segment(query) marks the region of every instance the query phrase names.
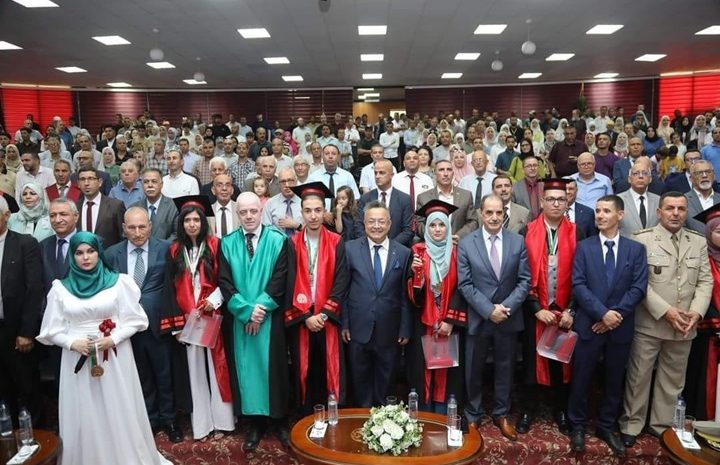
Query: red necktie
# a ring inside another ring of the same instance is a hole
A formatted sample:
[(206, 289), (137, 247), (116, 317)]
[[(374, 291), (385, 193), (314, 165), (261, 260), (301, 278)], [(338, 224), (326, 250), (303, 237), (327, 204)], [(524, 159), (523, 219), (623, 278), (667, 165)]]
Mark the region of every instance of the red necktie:
[(411, 174), (408, 174), (408, 178), (410, 179), (410, 183), (409, 192), (411, 203), (411, 209), (414, 213), (415, 209), (415, 194), (414, 181), (415, 175)]

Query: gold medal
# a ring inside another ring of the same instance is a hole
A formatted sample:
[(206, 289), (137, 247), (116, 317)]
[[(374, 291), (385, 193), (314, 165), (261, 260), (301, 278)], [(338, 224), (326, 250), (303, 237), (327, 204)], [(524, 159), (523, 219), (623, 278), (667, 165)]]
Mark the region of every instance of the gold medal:
[(103, 376), (104, 372), (104, 369), (99, 365), (95, 365), (97, 366), (92, 367), (91, 372), (91, 376), (94, 377), (99, 377)]

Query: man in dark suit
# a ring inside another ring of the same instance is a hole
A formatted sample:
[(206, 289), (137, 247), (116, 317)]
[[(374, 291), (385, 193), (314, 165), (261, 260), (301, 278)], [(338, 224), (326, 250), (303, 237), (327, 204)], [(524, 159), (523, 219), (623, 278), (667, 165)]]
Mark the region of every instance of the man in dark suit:
[(691, 169), (692, 189), (684, 195), (688, 201), (688, 216), (684, 226), (703, 235), (705, 234), (705, 225), (694, 218), (695, 216), (720, 202), (720, 194), (716, 193), (713, 189), (715, 182), (715, 175), (713, 165), (708, 161), (704, 160), (700, 160), (692, 165)]
[(151, 224), (147, 211), (139, 207), (132, 207), (125, 213), (123, 226), (126, 239), (107, 249), (105, 254), (108, 264), (117, 271), (131, 275), (141, 290), (140, 303), (148, 316), (149, 328), (131, 337), (134, 356), (143, 391), (147, 412), (153, 430), (163, 428), (172, 443), (182, 442), (182, 433), (176, 423), (174, 409), (171, 364), (171, 335), (160, 335), (160, 317), (164, 301), (164, 288), (169, 242), (151, 237)]
[(510, 410), (512, 385), (518, 335), (523, 328), (522, 304), (526, 297), (530, 286), (530, 271), (527, 252), (522, 236), (502, 228), (504, 211), (502, 199), (494, 194), (482, 198), (480, 213), (483, 224), (482, 228), (462, 239), (458, 247), (458, 288), (468, 304), (468, 330), (466, 342), (465, 361), (467, 396), (465, 415), (470, 427), (478, 427), (483, 412), (482, 403), (482, 373), (491, 345), (494, 353), (494, 374), (495, 398), (492, 412), (493, 422), (509, 440), (517, 440), (517, 434), (507, 417)]
[[(458, 209), (450, 216), (453, 240), (456, 244), (462, 238), (478, 228), (478, 214), (473, 205), (473, 193), (458, 187), (453, 187), (453, 172), (452, 163), (448, 160), (438, 160), (435, 167), (436, 187), (425, 191), (417, 197), (417, 211), (431, 200), (438, 199), (454, 205)], [(420, 238), (424, 237), (425, 218), (416, 214), (417, 234)]]
[(365, 231), (366, 237), (351, 241), (346, 244), (346, 256), (350, 280), (342, 314), (342, 340), (349, 344), (350, 366), (356, 404), (363, 407), (384, 404), (386, 397), (394, 387), (394, 376), (397, 369), (400, 347), (407, 344), (412, 334), (412, 318), (405, 284), (410, 276), (411, 253), (409, 249), (398, 243), (389, 239), (388, 234), (391, 227), (391, 219), (387, 206), (375, 201), (367, 204), (364, 213)]
[(366, 205), (374, 201), (379, 201), (387, 206), (391, 219), (391, 228), (387, 237), (405, 246), (410, 248), (414, 234), (411, 229), (411, 225), (413, 213), (410, 206), (410, 196), (392, 187), (393, 165), (387, 160), (380, 160), (375, 162), (374, 166), (375, 180), (377, 187), (362, 196), (358, 204), (358, 215), (354, 225), (355, 233), (354, 237), (359, 238), (365, 236), (364, 217), (364, 210)]
[(578, 229), (582, 231), (584, 237), (589, 237), (597, 234), (594, 211), (590, 208), (576, 202), (577, 188), (576, 180), (568, 177), (566, 187), (568, 208), (565, 216), (572, 222), (576, 224)]
[(105, 125), (103, 128), (103, 138), (97, 145), (95, 149), (102, 153), (102, 150), (106, 147), (111, 147), (115, 154), (117, 153), (116, 128), (112, 125)]
[(540, 199), (542, 196), (542, 183), (539, 177), (539, 159), (533, 156), (528, 156), (522, 161), (523, 167), (524, 178), (517, 181), (514, 185), (513, 189), (515, 202), (529, 210), (532, 221), (539, 215), (541, 210), (540, 203)]
[(624, 445), (617, 435), (619, 411), (623, 395), (623, 382), (635, 325), (634, 307), (645, 297), (648, 280), (647, 260), (644, 245), (619, 235), (619, 226), (624, 214), (624, 205), (620, 196), (608, 195), (598, 199), (595, 214), (600, 236), (581, 241), (577, 246), (573, 267), (573, 289), (577, 306), (574, 327), (579, 336), (574, 355), (573, 374), (569, 402), (569, 418), (572, 426), (571, 447), (576, 452), (584, 451), (588, 396), (592, 389), (592, 381), (596, 366), (603, 355), (605, 360), (603, 397), (597, 401), (599, 409), (594, 433), (608, 445), (615, 455), (625, 455)]
[[(613, 167), (613, 175), (612, 180), (614, 193), (618, 194), (629, 189), (630, 185), (628, 179), (631, 168), (637, 159), (643, 155), (644, 150), (642, 140), (638, 137), (630, 137), (628, 144), (628, 156), (617, 161)], [(652, 180), (648, 188), (650, 192), (658, 195), (662, 194), (664, 188), (663, 183), (658, 177), (655, 168), (652, 171)]]
[[(70, 183), (80, 186), (79, 179), (79, 170), (86, 168), (94, 168), (94, 160), (92, 152), (88, 151), (79, 151), (77, 157), (78, 173), (73, 173), (70, 177)], [(96, 175), (101, 181), (100, 191), (105, 196), (109, 195), (111, 188), (112, 190), (113, 184), (110, 175), (104, 171), (97, 171)]]
[(177, 219), (178, 213), (177, 208), (172, 200), (162, 194), (163, 181), (160, 170), (153, 168), (147, 168), (143, 171), (142, 178), (142, 186), (146, 198), (130, 206), (144, 208), (149, 213), (151, 224), (151, 236), (154, 238), (173, 241), (176, 237)]
[(7, 201), (0, 197), (0, 292), (2, 296), (2, 304), (0, 308), (0, 397), (8, 403), (12, 416), (17, 415), (19, 406), (27, 406), (36, 424), (42, 423), (43, 413), (43, 404), (39, 388), (39, 377), (37, 353), (34, 349), (34, 338), (38, 334), (43, 296), (42, 267), (38, 243), (33, 237), (8, 230), (7, 225), (10, 213)]
[(109, 247), (119, 242), (122, 238), (122, 226), (125, 207), (122, 201), (110, 198), (100, 192), (103, 182), (100, 178), (97, 170), (91, 167), (83, 167), (78, 171), (79, 186), (83, 193), (83, 198), (77, 202), (77, 207), (80, 214), (77, 224), (77, 230), (93, 232), (102, 238), (104, 246)]
[(503, 173), (495, 177), (492, 182), (493, 193), (502, 199), (504, 206), (504, 214), (503, 227), (513, 232), (517, 233), (527, 225), (530, 220), (530, 211), (526, 208), (516, 203), (512, 202), (513, 194), (513, 186), (511, 178)]
[(56, 183), (45, 188), (49, 202), (59, 197), (63, 197), (69, 199), (74, 202), (78, 201), (82, 196), (81, 190), (74, 184), (70, 182), (71, 172), (71, 164), (66, 160), (61, 159), (56, 161), (54, 165), (54, 174)]
[[(691, 168), (693, 164), (702, 158), (700, 152), (696, 149), (689, 149), (684, 156), (685, 166), (685, 171), (670, 176), (666, 179), (663, 190), (663, 193), (672, 191), (679, 192), (684, 194), (688, 192), (692, 189)], [(716, 184), (715, 190), (717, 191), (718, 189)]]

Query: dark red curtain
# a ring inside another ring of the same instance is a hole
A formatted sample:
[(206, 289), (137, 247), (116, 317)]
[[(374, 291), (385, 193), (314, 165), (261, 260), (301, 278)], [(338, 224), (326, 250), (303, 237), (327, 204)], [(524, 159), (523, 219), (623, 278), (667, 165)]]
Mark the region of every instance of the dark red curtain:
[(659, 85), (659, 115), (668, 115), (672, 120), (675, 109), (679, 109), (685, 115), (690, 115), (691, 124), (695, 116), (709, 110), (713, 110), (720, 105), (720, 74), (705, 75), (674, 77), (661, 77)]
[(66, 90), (58, 90), (1, 88), (0, 93), (2, 101), (3, 117), (7, 131), (13, 138), (15, 132), (22, 126), (27, 114), (32, 114), (35, 120), (41, 127), (41, 132), (45, 135), (45, 129), (55, 116), (59, 116), (66, 121), (69, 116), (73, 114), (74, 108), (73, 92)]

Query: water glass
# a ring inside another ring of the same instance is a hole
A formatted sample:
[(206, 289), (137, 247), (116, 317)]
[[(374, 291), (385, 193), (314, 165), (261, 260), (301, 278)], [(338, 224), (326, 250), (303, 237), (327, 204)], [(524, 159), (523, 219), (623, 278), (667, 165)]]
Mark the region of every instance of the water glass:
[(317, 429), (321, 429), (325, 422), (325, 405), (319, 404), (314, 406), (314, 427)]
[(386, 405), (396, 405), (398, 404), (398, 400), (396, 396), (387, 396), (386, 399)]
[(462, 441), (461, 421), (461, 417), (458, 415), (451, 415), (448, 419), (450, 435), (451, 440), (456, 441)]
[(682, 432), (682, 441), (686, 443), (692, 443), (694, 439), (694, 424), (696, 420), (694, 416), (685, 416), (684, 426), (684, 430)]

